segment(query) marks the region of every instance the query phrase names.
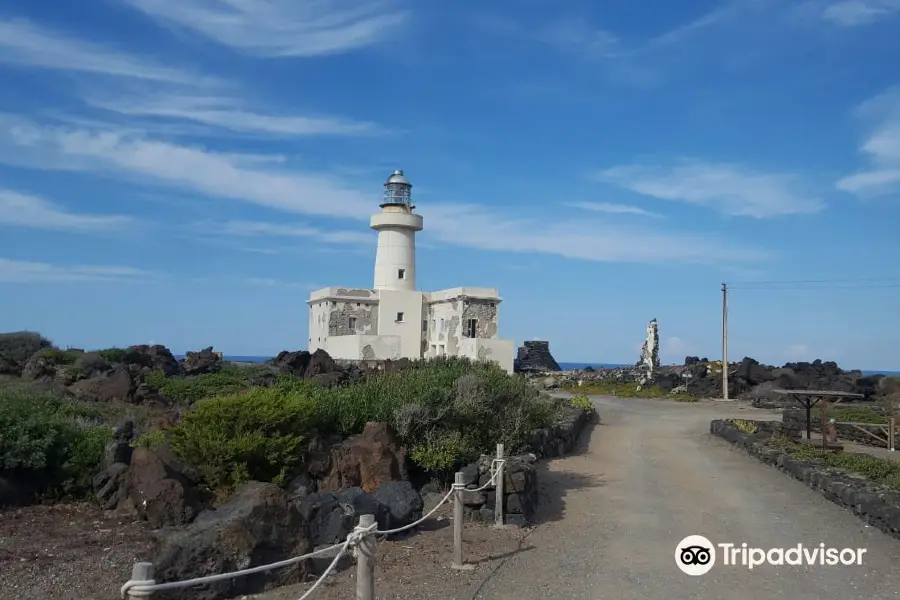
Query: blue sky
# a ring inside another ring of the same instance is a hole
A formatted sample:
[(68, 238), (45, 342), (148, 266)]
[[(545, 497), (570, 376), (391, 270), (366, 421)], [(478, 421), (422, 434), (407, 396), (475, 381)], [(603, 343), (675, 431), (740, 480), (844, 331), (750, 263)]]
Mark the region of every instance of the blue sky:
[[(367, 226), (389, 172), (404, 169), (426, 228), (419, 236), (418, 285), (427, 290), (465, 285), (499, 287), (502, 297), (501, 336), (517, 340), (546, 338), (559, 361), (636, 361), (647, 321), (659, 319), (664, 362), (720, 353), (720, 282), (731, 281), (730, 358), (748, 355), (773, 363), (822, 357), (860, 368), (899, 369), (900, 326), (896, 318), (900, 173), (900, 0), (593, 2), (579, 0), (424, 3), (400, 0), (99, 0), (0, 2), (0, 330), (37, 329), (61, 345), (91, 347), (156, 342), (178, 351), (212, 345), (229, 354), (265, 354), (305, 347), (308, 291), (328, 285), (371, 286), (375, 235)], [(754, 286), (740, 281), (844, 281), (845, 284)]]

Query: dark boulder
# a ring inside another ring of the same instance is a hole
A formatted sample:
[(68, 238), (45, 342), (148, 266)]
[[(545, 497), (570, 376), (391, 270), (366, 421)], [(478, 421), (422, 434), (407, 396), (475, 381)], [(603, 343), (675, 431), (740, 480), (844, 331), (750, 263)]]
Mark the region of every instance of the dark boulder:
[(214, 351), (211, 346), (196, 352), (188, 351), (182, 364), (182, 371), (186, 376), (214, 373), (221, 369), (222, 358), (220, 354)]
[(172, 376), (180, 374), (181, 370), (180, 364), (168, 348), (161, 345), (137, 345), (127, 348), (122, 360), (123, 364), (128, 365), (130, 369), (137, 373), (158, 371), (163, 373), (167, 376)]
[(123, 365), (119, 365), (109, 372), (97, 375), (93, 377), (77, 381), (68, 388), (76, 398), (84, 401), (107, 402), (120, 401), (133, 402), (136, 385), (129, 370)]
[(21, 376), (26, 379), (35, 380), (40, 380), (53, 379), (56, 375), (58, 366), (53, 356), (39, 351), (29, 358), (25, 363), (22, 369)]
[(301, 378), (305, 376), (311, 360), (311, 354), (307, 351), (281, 351), (278, 355), (266, 363), (281, 371)]
[(373, 495), (376, 502), (385, 508), (389, 519), (387, 523), (379, 522), (379, 529), (390, 529), (405, 526), (421, 518), (424, 504), (422, 498), (409, 481), (389, 481), (380, 485)]
[(335, 491), (351, 487), (360, 487), (366, 492), (372, 492), (385, 482), (407, 479), (404, 450), (393, 431), (387, 424), (371, 422), (366, 424), (363, 432), (346, 440), (338, 446), (331, 448), (328, 471), (318, 483), (319, 491)]
[(192, 470), (184, 467), (181, 463), (165, 446), (153, 449), (139, 447), (134, 450), (129, 471), (129, 494), (140, 515), (154, 528), (184, 525), (191, 522), (195, 518), (202, 508), (200, 495), (196, 487), (200, 479), (199, 474)]
[(548, 341), (525, 341), (518, 351), (515, 367), (516, 371), (524, 372), (533, 371), (561, 371), (559, 365), (555, 360), (550, 352)]
[[(312, 550), (306, 522), (299, 511), (293, 507), (284, 491), (274, 484), (248, 481), (226, 503), (215, 510), (204, 511), (186, 530), (174, 533), (163, 545), (155, 562), (157, 582), (174, 581), (234, 571), (271, 563), (306, 554)], [(203, 586), (158, 593), (159, 598), (166, 600), (210, 600), (260, 593), (275, 587), (297, 583), (303, 580), (308, 571), (308, 565), (302, 562), (290, 566), (271, 570), (248, 576), (228, 579)]]

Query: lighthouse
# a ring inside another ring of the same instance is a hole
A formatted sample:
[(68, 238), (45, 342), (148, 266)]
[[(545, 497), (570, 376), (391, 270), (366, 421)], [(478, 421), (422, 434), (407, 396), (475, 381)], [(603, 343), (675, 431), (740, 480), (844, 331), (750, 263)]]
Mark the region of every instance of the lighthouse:
[(402, 170), (395, 170), (384, 184), (383, 200), (380, 205), (381, 211), (371, 216), (370, 227), (378, 232), (374, 276), (374, 290), (414, 291), (416, 287), (415, 278), (415, 234), (423, 229), (423, 216), (414, 213), (411, 191), (412, 185), (404, 175)]

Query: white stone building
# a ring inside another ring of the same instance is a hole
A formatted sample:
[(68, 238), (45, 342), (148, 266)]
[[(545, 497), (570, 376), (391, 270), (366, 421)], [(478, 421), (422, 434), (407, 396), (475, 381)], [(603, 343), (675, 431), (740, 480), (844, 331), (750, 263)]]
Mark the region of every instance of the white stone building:
[(386, 182), (382, 210), (371, 217), (371, 228), (378, 232), (373, 288), (328, 287), (312, 292), (309, 299), (309, 352), (324, 348), (334, 359), (355, 360), (415, 359), (442, 356), (466, 356), (474, 360), (492, 360), (509, 372), (513, 371), (514, 341), (498, 339), (499, 309), (500, 299), (497, 289), (461, 287), (426, 293), (416, 289), (415, 233), (423, 229), (423, 217), (413, 212), (410, 183), (401, 171), (395, 171)]

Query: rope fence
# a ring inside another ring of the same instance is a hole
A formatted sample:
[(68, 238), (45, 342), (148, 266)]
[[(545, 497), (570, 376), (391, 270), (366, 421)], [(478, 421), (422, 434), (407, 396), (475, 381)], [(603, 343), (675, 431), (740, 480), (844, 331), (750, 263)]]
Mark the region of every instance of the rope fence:
[(154, 579), (154, 567), (151, 562), (134, 563), (131, 578), (121, 587), (121, 597), (125, 600), (149, 599), (156, 592), (180, 589), (227, 580), (290, 566), (338, 550), (331, 563), (299, 600), (308, 600), (313, 593), (337, 567), (341, 558), (350, 553), (357, 559), (356, 600), (375, 600), (375, 553), (377, 536), (388, 536), (412, 529), (422, 524), (452, 498), (454, 503), (453, 518), (454, 553), (451, 568), (458, 570), (472, 570), (474, 566), (464, 562), (462, 537), (464, 514), (464, 493), (480, 492), (492, 486), (496, 487), (495, 514), (495, 526), (500, 527), (504, 525), (503, 501), (504, 467), (506, 463), (503, 444), (497, 444), (496, 457), (491, 462), (491, 477), (483, 486), (469, 489), (464, 483), (464, 473), (457, 472), (450, 490), (434, 508), (415, 522), (394, 529), (378, 530), (374, 514), (361, 514), (358, 524), (345, 541), (299, 556), (272, 563), (231, 572), (212, 575), (185, 580), (157, 583)]

